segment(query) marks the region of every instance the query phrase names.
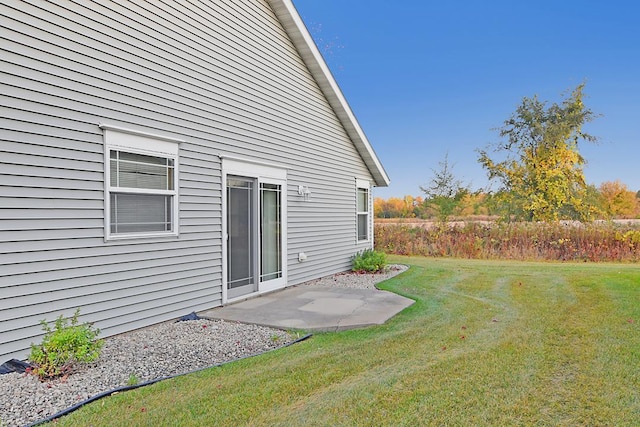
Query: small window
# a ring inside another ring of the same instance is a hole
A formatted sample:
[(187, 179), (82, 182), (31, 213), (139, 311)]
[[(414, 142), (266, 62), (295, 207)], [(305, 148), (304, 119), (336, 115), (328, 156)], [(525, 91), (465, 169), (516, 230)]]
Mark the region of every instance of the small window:
[(369, 200), (370, 198), (368, 182), (361, 182), (358, 179), (357, 186), (357, 237), (358, 241), (362, 241), (369, 240), (369, 228), (370, 216), (369, 207), (370, 205)]
[[(104, 135), (107, 142), (106, 152), (108, 160), (106, 194), (107, 205), (105, 225), (108, 238), (152, 236), (169, 234), (173, 235), (177, 234), (177, 223), (176, 219), (177, 207), (176, 175), (177, 159), (177, 144), (162, 140), (158, 141), (147, 136), (133, 135), (106, 130)], [(162, 152), (154, 150), (163, 147)]]

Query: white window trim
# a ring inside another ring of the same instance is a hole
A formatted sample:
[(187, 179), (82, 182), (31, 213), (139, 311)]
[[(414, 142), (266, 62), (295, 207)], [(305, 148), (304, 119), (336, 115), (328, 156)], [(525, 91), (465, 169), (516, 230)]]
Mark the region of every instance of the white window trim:
[[(177, 237), (179, 233), (179, 146), (182, 140), (164, 136), (104, 124), (100, 124), (100, 128), (104, 130), (104, 169), (105, 173), (104, 186), (104, 236), (105, 241), (132, 239), (141, 239), (163, 237)], [(111, 199), (110, 195), (113, 190), (119, 193), (146, 194), (164, 194), (173, 196), (172, 217), (172, 231), (165, 232), (121, 233), (115, 234), (111, 232), (110, 222), (111, 208)], [(115, 150), (159, 157), (171, 158), (174, 162), (174, 190), (135, 189), (111, 187), (110, 156), (110, 150)]]
[[(222, 194), (223, 212), (222, 219), (223, 239), (222, 262), (222, 304), (245, 299), (252, 295), (257, 295), (284, 288), (288, 280), (287, 217), (287, 170), (282, 168), (265, 163), (225, 156), (221, 156), (222, 164), (222, 177), (223, 189)], [(227, 175), (233, 175), (257, 179), (257, 183), (276, 184), (281, 186), (282, 198), (281, 203), (282, 215), (281, 219), (282, 225), (281, 233), (282, 243), (282, 274), (280, 278), (264, 282), (258, 281), (258, 292), (234, 298), (228, 298), (227, 291), (227, 210)]]
[[(371, 188), (370, 181), (364, 179), (356, 178), (356, 240), (358, 244), (369, 242), (372, 242), (373, 237), (371, 223), (372, 219), (371, 208)], [(359, 236), (358, 222), (359, 216), (364, 214), (368, 215), (367, 216), (367, 239), (360, 239)], [(365, 189), (367, 192), (367, 211), (358, 211), (358, 198), (360, 189)]]

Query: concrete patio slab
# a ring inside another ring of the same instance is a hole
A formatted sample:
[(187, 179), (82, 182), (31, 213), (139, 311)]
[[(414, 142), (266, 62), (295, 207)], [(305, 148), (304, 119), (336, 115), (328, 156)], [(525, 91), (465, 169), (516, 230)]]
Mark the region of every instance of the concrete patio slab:
[(382, 324), (401, 311), (414, 303), (414, 301), (390, 292), (371, 289), (363, 289), (341, 288), (311, 285), (303, 285), (289, 288), (198, 313), (203, 317), (263, 325), (283, 329), (300, 329), (310, 331), (336, 331)]

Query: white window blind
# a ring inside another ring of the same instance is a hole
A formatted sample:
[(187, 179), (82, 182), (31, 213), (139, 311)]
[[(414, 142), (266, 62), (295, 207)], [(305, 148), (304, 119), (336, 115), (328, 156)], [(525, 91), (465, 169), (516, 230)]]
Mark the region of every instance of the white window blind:
[[(151, 137), (117, 132), (105, 130), (106, 149), (108, 182), (106, 188), (108, 205), (106, 225), (108, 238), (151, 236), (162, 234), (177, 234), (176, 214), (177, 210), (176, 171), (177, 163), (178, 145), (161, 141), (156, 141)], [(162, 147), (162, 151), (154, 152), (154, 148)], [(168, 146), (174, 150), (167, 150)]]

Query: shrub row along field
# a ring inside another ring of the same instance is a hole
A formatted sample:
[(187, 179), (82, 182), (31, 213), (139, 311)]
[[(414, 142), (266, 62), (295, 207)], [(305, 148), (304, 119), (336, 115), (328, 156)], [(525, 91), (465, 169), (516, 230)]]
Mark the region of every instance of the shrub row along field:
[(609, 261), (640, 262), (640, 227), (631, 223), (627, 224), (599, 223), (586, 224), (574, 223), (499, 223), (467, 223), (433, 224), (429, 227), (419, 223), (376, 223), (375, 234), (376, 249), (390, 254), (483, 259), (584, 261), (600, 262)]

